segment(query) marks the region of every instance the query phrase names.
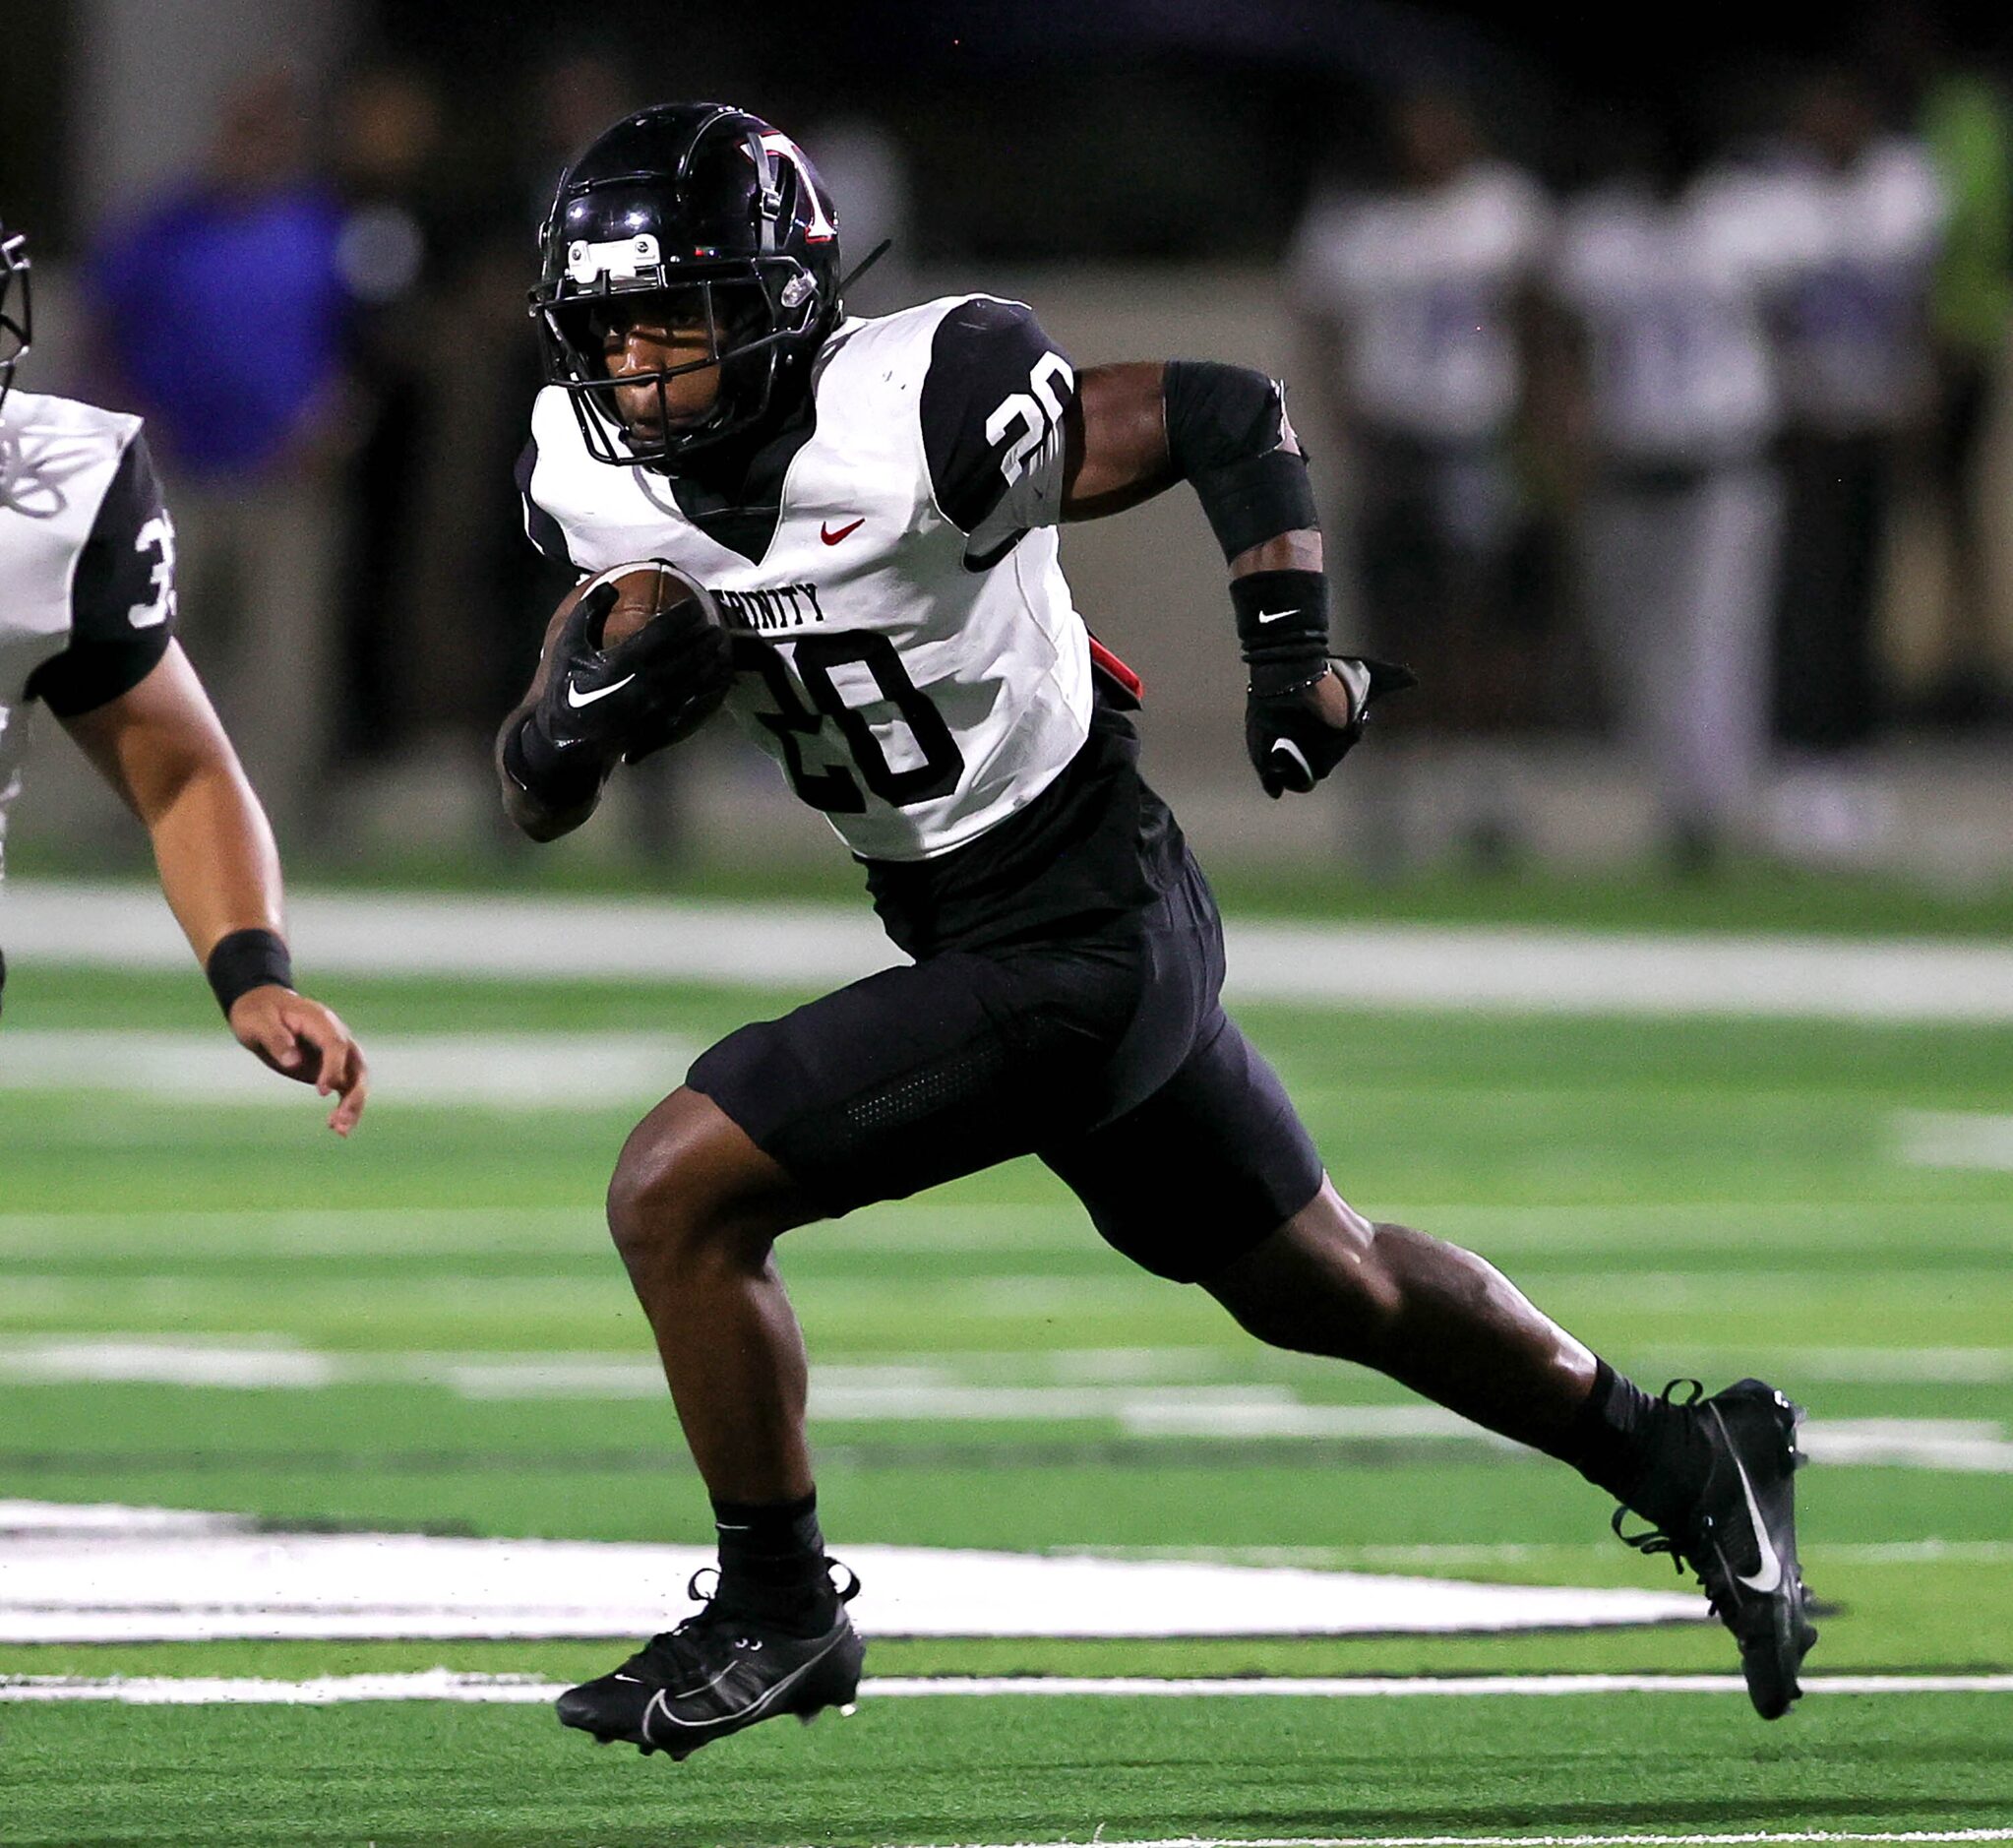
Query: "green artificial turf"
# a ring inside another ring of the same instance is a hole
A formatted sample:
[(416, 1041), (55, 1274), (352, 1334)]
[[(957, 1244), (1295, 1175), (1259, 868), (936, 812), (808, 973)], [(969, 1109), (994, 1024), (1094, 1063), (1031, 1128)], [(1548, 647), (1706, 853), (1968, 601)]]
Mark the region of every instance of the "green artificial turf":
[[(765, 1728), (679, 1766), (587, 1749), (535, 1707), (154, 1708), (0, 1704), (0, 1841), (7, 1843), (971, 1843), (1139, 1838), (1936, 1829), (2013, 1824), (2009, 1695), (1823, 1695), (1766, 1728), (1734, 1696), (1366, 1700), (882, 1700), (845, 1725)], [(16, 1088), (0, 1091), (0, 1498), (145, 1503), (392, 1529), (699, 1542), (706, 1506), (662, 1400), (467, 1397), (453, 1367), (560, 1354), (649, 1365), (647, 1333), (599, 1224), (598, 1195), (637, 1106), (497, 1112), (379, 1099), (352, 1144), (325, 1135), (311, 1097), (292, 1109)], [(2013, 1029), (1258, 1011), (1246, 1022), (1282, 1071), (1352, 1200), (1480, 1248), (1606, 1355), (1649, 1381), (1761, 1371), (1828, 1420), (1943, 1420), (2013, 1431), (2013, 1172), (1915, 1165), (1906, 1113), (2013, 1109)], [(831, 1543), (1154, 1550), (1325, 1549), (1304, 1563), (1584, 1586), (1677, 1582), (1607, 1538), (1603, 1499), (1556, 1465), (1475, 1442), (1149, 1436), (1113, 1413), (937, 1417), (917, 1404), (814, 1423)], [(1202, 1293), (1151, 1280), (1105, 1250), (1046, 1171), (1026, 1162), (787, 1239), (780, 1259), (819, 1363), (835, 1370), (905, 1368), (946, 1393), (982, 1386), (1266, 1386), (1311, 1407), (1406, 1403), (1385, 1381), (1250, 1344)], [(2013, 1474), (1838, 1463), (1802, 1478), (1807, 1573), (1829, 1606), (1813, 1672), (2013, 1669)], [(1733, 1652), (1715, 1627), (1489, 1636), (876, 1642), (872, 1673), (1389, 1674), (1729, 1671)], [(620, 984), (566, 987), (354, 978), (329, 992), (362, 1033), (661, 1031), (694, 1045), (793, 998)], [(437, 1665), (570, 1679), (610, 1665), (605, 1641), (0, 1646), (0, 1675), (316, 1674)], [(319, 1390), (24, 1379), (4, 1362), (43, 1342), (107, 1338), (288, 1344), (347, 1369)], [(9, 985), (9, 1027), (218, 1030), (196, 982), (24, 966)]]
[(1763, 1732), (1736, 1694), (1401, 1700), (1038, 1698), (885, 1700), (810, 1729), (773, 1725), (677, 1765), (567, 1737), (540, 1708), (374, 1705), (336, 1709), (43, 1707), (10, 1721), (0, 1783), (10, 1848), (215, 1848), (308, 1842), (428, 1848), (668, 1848), (672, 1844), (969, 1844), (1311, 1837), (1989, 1828), (2013, 1814), (2013, 1763), (2004, 1752), (2003, 1695), (1814, 1699), (1791, 1722)]

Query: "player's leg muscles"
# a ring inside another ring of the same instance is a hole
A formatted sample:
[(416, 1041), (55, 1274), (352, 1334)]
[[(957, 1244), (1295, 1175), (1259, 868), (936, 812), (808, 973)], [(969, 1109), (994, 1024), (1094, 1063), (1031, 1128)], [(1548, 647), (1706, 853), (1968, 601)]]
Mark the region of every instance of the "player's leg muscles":
[(803, 1338), (770, 1251), (776, 1235), (821, 1215), (778, 1165), (708, 1097), (682, 1087), (653, 1109), (629, 1137), (607, 1194), (613, 1238), (650, 1324), (679, 1416), (702, 1475), (715, 1501), (770, 1505), (809, 1496), (813, 1478), (804, 1432), (807, 1369)]
[(1347, 1204), (1324, 1176), (1316, 1196), (1266, 1239), (1202, 1283), (1245, 1327), (1272, 1345), (1360, 1362), (1500, 1434), (1557, 1454), (1571, 1448), (1600, 1364), (1585, 1346), (1543, 1314), (1495, 1268), (1476, 1255), (1405, 1226), (1371, 1222)]
[(1247, 1328), (1276, 1345), (1368, 1364), (1490, 1429), (1560, 1457), (1632, 1506), (1643, 1477), (1682, 1420), (1603, 1364), (1481, 1258), (1406, 1227), (1372, 1224), (1341, 1201), (1276, 1074), (1233, 1023), (1218, 1015), (1175, 1078), (1138, 1109), (1072, 1144), (1042, 1153), (1084, 1202), (1106, 1240), (1159, 1275), (1202, 1283)]

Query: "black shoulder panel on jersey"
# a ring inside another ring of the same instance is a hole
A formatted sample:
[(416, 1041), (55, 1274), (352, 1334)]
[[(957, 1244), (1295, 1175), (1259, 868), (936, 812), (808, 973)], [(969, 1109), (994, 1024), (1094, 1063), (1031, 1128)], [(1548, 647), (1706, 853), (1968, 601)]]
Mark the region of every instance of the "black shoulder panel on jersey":
[(141, 682), (165, 653), (175, 630), (174, 539), (145, 437), (136, 434), (122, 458), (79, 559), (72, 589), (72, 630), (68, 647), (36, 669), (25, 689), (29, 697), (41, 699), (58, 716), (73, 717), (116, 700)]
[(536, 439), (532, 438), (527, 441), (515, 465), (514, 479), (522, 501), (526, 533), (533, 546), (548, 560), (578, 570), (570, 555), (563, 531), (557, 521), (531, 498), (531, 481), (538, 458)]
[(937, 329), (920, 401), (921, 424), (930, 475), (939, 508), (963, 531), (972, 532), (991, 513), (1020, 469), (1020, 462), (1045, 442), (1074, 391), (1068, 368), (1043, 368), (1042, 360), (1059, 350), (1024, 304), (973, 298), (948, 311)]

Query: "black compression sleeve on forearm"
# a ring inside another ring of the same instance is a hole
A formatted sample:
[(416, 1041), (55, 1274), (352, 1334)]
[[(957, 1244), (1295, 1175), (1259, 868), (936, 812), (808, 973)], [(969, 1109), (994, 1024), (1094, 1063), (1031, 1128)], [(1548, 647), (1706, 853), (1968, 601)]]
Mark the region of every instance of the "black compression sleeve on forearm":
[(542, 808), (554, 813), (565, 813), (591, 801), (597, 796), (607, 769), (588, 753), (564, 749), (547, 737), (534, 710), (514, 726), (504, 740), (501, 756), (504, 770), (513, 782)]
[(1211, 362), (1175, 360), (1164, 366), (1163, 397), (1170, 459), (1179, 473), (1192, 483), (1227, 562), (1284, 532), (1317, 528), (1318, 519), (1305, 460), (1287, 422), (1282, 386), (1259, 371)]

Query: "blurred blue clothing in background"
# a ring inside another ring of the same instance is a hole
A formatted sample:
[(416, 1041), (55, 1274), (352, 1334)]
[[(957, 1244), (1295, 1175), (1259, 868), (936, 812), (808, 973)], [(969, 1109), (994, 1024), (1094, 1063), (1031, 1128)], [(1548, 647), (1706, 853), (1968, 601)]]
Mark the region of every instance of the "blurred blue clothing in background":
[(147, 415), (152, 440), (184, 473), (214, 476), (260, 473), (283, 455), (336, 385), (343, 369), (347, 296), (336, 262), (343, 217), (335, 195), (316, 183), (301, 180), (252, 197), (207, 185), (164, 199), (107, 237), (91, 263), (89, 278), (131, 407)]

